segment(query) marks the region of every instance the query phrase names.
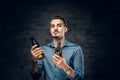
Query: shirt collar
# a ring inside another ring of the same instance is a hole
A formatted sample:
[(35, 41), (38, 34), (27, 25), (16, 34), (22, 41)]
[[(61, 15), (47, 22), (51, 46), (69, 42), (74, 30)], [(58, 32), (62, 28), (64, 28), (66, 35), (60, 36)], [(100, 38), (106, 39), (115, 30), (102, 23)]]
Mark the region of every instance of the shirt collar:
[[(65, 38), (62, 48), (66, 46), (67, 46), (67, 42), (68, 42)], [(54, 42), (53, 41), (48, 45), (51, 47), (56, 48), (54, 46)]]

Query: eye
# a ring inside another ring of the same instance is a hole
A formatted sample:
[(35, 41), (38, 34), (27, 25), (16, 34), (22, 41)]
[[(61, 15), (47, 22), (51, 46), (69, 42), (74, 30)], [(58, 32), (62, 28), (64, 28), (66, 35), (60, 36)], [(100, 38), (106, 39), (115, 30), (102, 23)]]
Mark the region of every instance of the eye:
[(54, 28), (54, 25), (49, 26), (52, 28)]
[(59, 25), (59, 27), (62, 27), (62, 25)]
[(56, 26), (61, 27), (62, 27), (62, 24), (59, 24)]

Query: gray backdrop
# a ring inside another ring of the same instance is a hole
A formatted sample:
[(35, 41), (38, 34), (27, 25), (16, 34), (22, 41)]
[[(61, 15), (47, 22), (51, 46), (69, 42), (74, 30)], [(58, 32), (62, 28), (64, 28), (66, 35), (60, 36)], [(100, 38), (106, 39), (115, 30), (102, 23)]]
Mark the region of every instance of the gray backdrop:
[(29, 37), (33, 36), (39, 41), (40, 45), (44, 45), (52, 40), (49, 31), (49, 21), (52, 16), (57, 14), (62, 16), (65, 17), (69, 28), (68, 32), (65, 37), (69, 40), (74, 42), (78, 44), (82, 47), (84, 53), (85, 67), (85, 79), (83, 80), (114, 80), (118, 78), (118, 76), (117, 72), (118, 68), (117, 64), (118, 64), (118, 54), (120, 53), (116, 50), (119, 49), (117, 41), (119, 41), (119, 38), (117, 39), (119, 36), (118, 31), (119, 22), (117, 18), (119, 17), (119, 9), (118, 4), (117, 4), (112, 1), (99, 1), (75, 0), (70, 0), (66, 1), (62, 0), (58, 1), (52, 0), (27, 0), (23, 1), (19, 0), (21, 1), (1, 1), (0, 9), (1, 11), (0, 15), (1, 19), (0, 30), (0, 37), (1, 35), (0, 42), (0, 80), (32, 80), (29, 70), (31, 63), (31, 58), (30, 53), (31, 43)]

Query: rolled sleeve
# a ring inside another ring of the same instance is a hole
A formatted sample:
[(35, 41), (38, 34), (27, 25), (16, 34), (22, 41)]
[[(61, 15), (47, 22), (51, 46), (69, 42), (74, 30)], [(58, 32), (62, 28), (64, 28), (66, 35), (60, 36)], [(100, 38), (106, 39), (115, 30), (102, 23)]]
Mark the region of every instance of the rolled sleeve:
[(39, 68), (38, 72), (34, 72), (32, 69), (32, 67), (30, 71), (30, 72), (32, 76), (33, 80), (39, 80), (39, 79), (41, 76), (43, 69), (42, 60), (38, 60), (37, 63)]
[(74, 78), (73, 76), (72, 80), (83, 80), (84, 72), (84, 64), (83, 53), (81, 47), (77, 47), (77, 48), (74, 54), (74, 61), (73, 61), (75, 73)]

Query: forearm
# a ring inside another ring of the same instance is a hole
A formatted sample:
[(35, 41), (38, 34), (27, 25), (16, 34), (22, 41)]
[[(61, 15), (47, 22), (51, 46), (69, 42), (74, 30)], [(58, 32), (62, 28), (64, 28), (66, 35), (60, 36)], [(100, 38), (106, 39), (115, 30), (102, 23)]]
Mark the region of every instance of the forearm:
[(39, 47), (37, 46), (39, 45), (33, 45), (31, 49), (32, 61), (31, 69), (31, 73), (33, 80), (39, 80), (40, 77), (42, 72), (43, 68), (42, 60), (38, 60), (38, 57), (37, 56), (43, 53), (42, 49)]
[[(70, 67), (70, 66), (66, 64), (66, 66), (64, 66), (63, 70), (71, 80), (83, 80), (83, 76), (81, 72), (76, 71)], [(70, 70), (70, 74), (68, 71), (69, 74), (67, 74), (67, 70)]]
[(38, 72), (39, 69), (38, 66), (37, 62), (32, 62), (32, 71), (34, 72)]
[(69, 70), (71, 71), (69, 72), (71, 73), (67, 74), (69, 78), (73, 78), (75, 74), (75, 72), (70, 66), (66, 64), (66, 65), (63, 69), (65, 73)]
[(41, 74), (39, 70), (37, 62), (33, 62), (32, 64), (31, 73), (33, 80), (39, 80), (39, 79), (41, 75)]

